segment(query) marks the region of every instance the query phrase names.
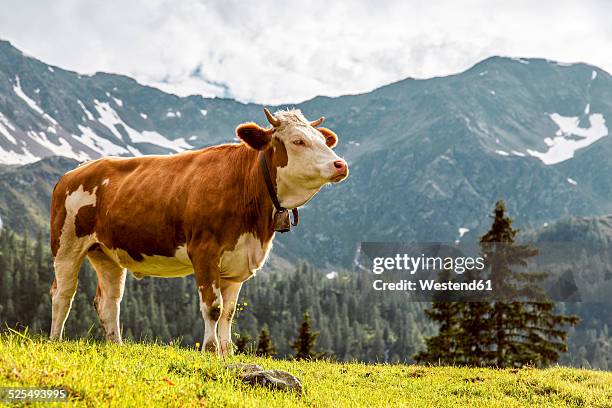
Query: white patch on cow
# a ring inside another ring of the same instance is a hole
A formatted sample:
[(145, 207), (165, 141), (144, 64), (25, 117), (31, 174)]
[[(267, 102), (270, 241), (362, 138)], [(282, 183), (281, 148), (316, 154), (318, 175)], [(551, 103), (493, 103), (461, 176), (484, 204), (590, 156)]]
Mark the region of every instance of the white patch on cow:
[(109, 178), (107, 178), (103, 180), (101, 184), (105, 186), (109, 184), (110, 181)]
[(179, 246), (175, 251), (174, 256), (169, 257), (158, 255), (143, 255), (144, 260), (140, 261), (135, 260), (124, 250), (119, 248), (111, 249), (103, 245), (102, 246), (103, 251), (112, 259), (121, 266), (129, 270), (138, 279), (147, 276), (164, 277), (162, 278), (183, 277), (191, 274), (195, 271), (187, 253), (186, 246)]
[(223, 252), (219, 261), (220, 275), (221, 279), (236, 282), (242, 282), (254, 275), (256, 270), (260, 269), (264, 264), (272, 247), (272, 240), (266, 243), (262, 244), (259, 239), (249, 232), (241, 235), (232, 250)]
[(58, 252), (56, 258), (68, 258), (73, 259), (78, 258), (84, 249), (92, 245), (96, 240), (94, 234), (83, 237), (77, 237), (76, 232), (76, 227), (75, 223), (77, 214), (80, 208), (91, 205), (96, 206), (96, 196), (97, 186), (91, 192), (84, 190), (84, 186), (80, 185), (78, 189), (66, 195), (65, 203), (64, 204), (66, 212), (65, 220), (61, 230)]

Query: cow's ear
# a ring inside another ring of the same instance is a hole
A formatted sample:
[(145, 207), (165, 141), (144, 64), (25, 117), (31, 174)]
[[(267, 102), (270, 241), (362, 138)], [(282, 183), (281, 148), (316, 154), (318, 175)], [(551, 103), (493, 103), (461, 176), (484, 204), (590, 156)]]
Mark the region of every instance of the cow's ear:
[(322, 127), (316, 129), (325, 137), (326, 143), (326, 145), (331, 148), (334, 148), (337, 144), (338, 138), (336, 134), (332, 131), (326, 128)]
[(266, 148), (269, 144), (272, 138), (272, 129), (265, 129), (252, 122), (239, 125), (236, 129), (236, 135), (248, 146), (256, 150), (262, 150)]

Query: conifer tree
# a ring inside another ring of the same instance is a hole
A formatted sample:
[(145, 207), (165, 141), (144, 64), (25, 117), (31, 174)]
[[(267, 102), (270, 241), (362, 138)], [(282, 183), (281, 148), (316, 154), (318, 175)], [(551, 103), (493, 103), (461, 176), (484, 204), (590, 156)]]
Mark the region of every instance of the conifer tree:
[(303, 320), (298, 331), (298, 336), (292, 344), (292, 347), (295, 352), (295, 360), (312, 360), (320, 357), (320, 353), (314, 351), (316, 340), (319, 334), (318, 332), (313, 332), (310, 325), (310, 317), (308, 312), (303, 313)]
[[(516, 269), (528, 266), (528, 259), (538, 254), (538, 250), (530, 245), (516, 243), (515, 238), (519, 230), (512, 229), (512, 220), (505, 215), (505, 204), (499, 200), (495, 206), (492, 228), (480, 239), (481, 251), (489, 271), (488, 277), (492, 282), (495, 298), (482, 301), (461, 303), (433, 301), (431, 309), (425, 311), (428, 317), (439, 324), (439, 334), (426, 340), (427, 349), (415, 356), (416, 361), (446, 364), (462, 364), (473, 366), (513, 367), (528, 364), (546, 365), (558, 360), (561, 352), (568, 351), (565, 342), (567, 334), (563, 326), (577, 324), (579, 318), (555, 313), (555, 304), (548, 300), (544, 292), (537, 284), (547, 277), (545, 273), (524, 272)], [(467, 279), (482, 278), (473, 271)]]
[[(461, 312), (465, 305), (459, 302), (449, 302), (434, 296), (434, 300), (430, 309), (425, 310), (427, 317), (431, 320), (438, 323), (439, 329), (437, 335), (425, 339), (426, 350), (416, 354), (414, 358), (417, 362), (426, 363), (448, 365), (460, 364), (465, 360), (458, 346), (459, 337), (463, 334), (460, 329)], [(450, 280), (451, 276), (449, 270), (442, 270), (440, 274), (440, 281)]]
[(258, 340), (257, 348), (255, 354), (258, 356), (271, 357), (276, 355), (276, 349), (268, 332), (267, 328), (264, 328), (260, 333)]
[(568, 351), (565, 342), (567, 334), (563, 326), (577, 324), (579, 320), (576, 316), (568, 316), (555, 313), (555, 306), (546, 296), (542, 289), (536, 284), (546, 278), (546, 274), (513, 270), (513, 267), (524, 267), (528, 265), (528, 260), (538, 254), (538, 250), (531, 245), (517, 244), (515, 240), (518, 230), (512, 228), (512, 221), (505, 213), (505, 205), (503, 201), (498, 201), (495, 206), (492, 228), (480, 239), (482, 252), (490, 269), (490, 275), (496, 299), (492, 302), (489, 323), (490, 329), (492, 354), (486, 364), (501, 367), (521, 366), (527, 364), (547, 365), (558, 360), (561, 352)]

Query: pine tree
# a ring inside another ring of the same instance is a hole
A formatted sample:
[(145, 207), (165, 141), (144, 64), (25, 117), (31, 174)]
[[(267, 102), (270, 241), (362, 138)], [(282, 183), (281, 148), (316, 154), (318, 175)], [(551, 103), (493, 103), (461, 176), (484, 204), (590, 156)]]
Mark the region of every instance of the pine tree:
[[(446, 364), (462, 364), (472, 366), (488, 366), (511, 367), (529, 364), (546, 365), (558, 360), (561, 352), (567, 351), (565, 325), (576, 325), (578, 317), (555, 314), (555, 305), (547, 299), (544, 292), (537, 284), (547, 276), (543, 273), (517, 271), (512, 268), (528, 266), (528, 259), (538, 254), (537, 249), (529, 245), (514, 243), (518, 230), (512, 229), (512, 220), (505, 215), (505, 204), (499, 200), (495, 207), (492, 227), (480, 240), (482, 254), (489, 269), (489, 275), (494, 291), (495, 299), (483, 301), (458, 303), (433, 301), (431, 309), (426, 310), (426, 315), (440, 326), (438, 335), (426, 339), (427, 350), (415, 355), (416, 361)], [(466, 273), (468, 279), (483, 278), (474, 272)]]
[(303, 313), (303, 320), (298, 331), (298, 337), (292, 344), (292, 349), (296, 352), (295, 357), (296, 360), (310, 360), (320, 358), (321, 354), (314, 351), (316, 340), (318, 336), (318, 332), (313, 332), (310, 325), (310, 317), (308, 312)]
[[(413, 357), (417, 362), (424, 363), (451, 365), (463, 363), (464, 359), (462, 352), (458, 345), (459, 338), (463, 335), (460, 325), (462, 312), (465, 305), (458, 302), (451, 302), (435, 298), (430, 309), (425, 310), (425, 313), (430, 320), (438, 323), (439, 327), (437, 335), (425, 339), (426, 350), (418, 353)], [(439, 281), (446, 281), (451, 279), (449, 270), (441, 270)]]
[[(492, 303), (488, 321), (490, 341), (485, 347), (490, 347), (492, 354), (483, 362), (487, 365), (495, 365), (499, 367), (511, 367), (529, 364), (546, 365), (558, 360), (561, 352), (568, 351), (565, 342), (567, 334), (563, 326), (577, 324), (579, 320), (576, 316), (568, 316), (555, 313), (555, 304), (548, 300), (542, 289), (536, 285), (548, 275), (539, 273), (515, 271), (512, 267), (524, 267), (528, 265), (528, 260), (538, 254), (538, 250), (530, 245), (514, 243), (518, 230), (512, 228), (512, 220), (505, 215), (505, 203), (498, 201), (495, 207), (492, 228), (480, 239), (482, 252), (490, 271), (490, 277), (496, 298)], [(519, 301), (521, 298), (527, 301)]]
[(276, 349), (269, 335), (267, 328), (263, 328), (259, 336), (257, 348), (255, 354), (258, 356), (267, 356), (271, 357), (276, 355)]

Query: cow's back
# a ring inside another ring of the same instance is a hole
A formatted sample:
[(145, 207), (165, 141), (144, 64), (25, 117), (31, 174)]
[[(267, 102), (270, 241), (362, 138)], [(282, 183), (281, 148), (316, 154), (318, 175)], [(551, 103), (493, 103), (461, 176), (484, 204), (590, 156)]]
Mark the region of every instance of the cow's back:
[(53, 256), (57, 253), (67, 214), (73, 210), (76, 238), (92, 235), (109, 247), (121, 247), (137, 258), (151, 251), (166, 253), (171, 250), (169, 241), (182, 238), (176, 236), (175, 221), (170, 226), (168, 220), (180, 221), (176, 213), (181, 211), (180, 204), (188, 201), (183, 197), (190, 180), (185, 180), (187, 172), (179, 170), (189, 168), (193, 155), (186, 154), (171, 156), (151, 156), (135, 158), (120, 158), (110, 157), (88, 162), (65, 174), (56, 185), (53, 193), (51, 207), (51, 240)]
[(57, 253), (67, 211), (73, 211), (76, 238), (95, 236), (95, 241), (110, 249), (122, 249), (133, 261), (141, 261), (147, 256), (175, 257), (178, 248), (183, 246), (193, 234), (209, 234), (221, 242), (234, 245), (248, 223), (243, 222), (243, 218), (254, 219), (244, 198), (249, 189), (250, 171), (257, 166), (256, 152), (239, 145), (229, 144), (167, 156), (148, 156), (132, 158), (109, 157), (86, 163), (67, 173), (60, 179), (53, 192), (51, 215), (51, 239), (53, 255)]

